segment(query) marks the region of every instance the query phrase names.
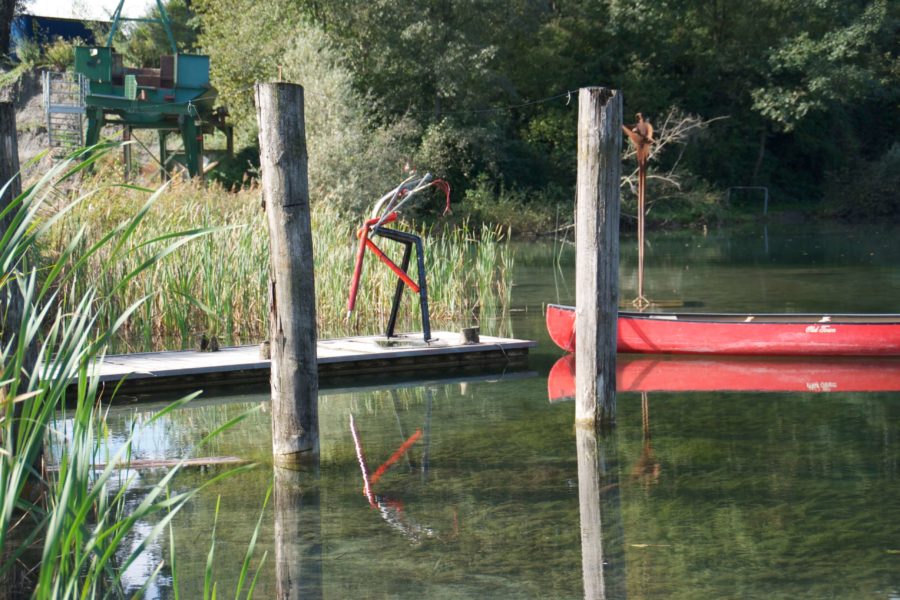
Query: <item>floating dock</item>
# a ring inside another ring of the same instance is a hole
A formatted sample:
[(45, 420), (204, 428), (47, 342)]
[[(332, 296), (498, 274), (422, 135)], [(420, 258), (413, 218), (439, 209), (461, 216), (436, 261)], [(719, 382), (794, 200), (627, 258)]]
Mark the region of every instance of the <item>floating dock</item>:
[[(462, 343), (460, 333), (433, 332), (433, 339), (426, 344), (420, 334), (405, 334), (386, 339), (382, 336), (365, 336), (318, 341), (318, 362), (320, 377), (325, 378), (437, 370), (445, 371), (472, 368), (525, 365), (530, 348), (536, 345), (534, 341), (486, 336), (482, 335), (477, 343)], [(157, 392), (216, 386), (262, 383), (269, 380), (270, 361), (261, 357), (260, 345), (221, 348), (216, 352), (186, 351), (169, 351), (105, 356), (98, 366), (100, 381), (105, 390), (117, 389), (123, 393)]]

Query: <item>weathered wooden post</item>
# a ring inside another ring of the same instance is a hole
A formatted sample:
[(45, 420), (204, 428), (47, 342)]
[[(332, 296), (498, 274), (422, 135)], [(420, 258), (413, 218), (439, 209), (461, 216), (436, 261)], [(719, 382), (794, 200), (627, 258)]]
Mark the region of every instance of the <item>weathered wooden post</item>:
[[(21, 191), (21, 182), (18, 175), (19, 167), (15, 112), (14, 105), (9, 102), (0, 102), (0, 189), (12, 180), (12, 184), (0, 197), (0, 209), (5, 208), (12, 199), (19, 195)], [(7, 216), (7, 220), (12, 218)]]
[(618, 298), (619, 220), (621, 155), (622, 96), (618, 91), (605, 88), (581, 88), (579, 93), (578, 154), (576, 209), (576, 424), (596, 427), (614, 425), (616, 408), (615, 387), (615, 370)]
[[(14, 104), (3, 101), (0, 105), (0, 190), (6, 189), (0, 193), (0, 211), (4, 210), (21, 192), (21, 178), (19, 174), (19, 164), (15, 113)], [(0, 287), (0, 314), (3, 318), (0, 322), (0, 341), (5, 348), (19, 334), (24, 312), (24, 301), (15, 277), (9, 277)], [(4, 235), (13, 222), (15, 211), (13, 211), (0, 220), (0, 238)], [(35, 360), (35, 352), (32, 346), (26, 354), (24, 365), (29, 372)], [(24, 382), (20, 391), (25, 392)], [(16, 405), (17, 412), (22, 408)]]
[(291, 468), (319, 457), (317, 408), (318, 386), (315, 293), (305, 131), (303, 87), (287, 83), (266, 83), (256, 85), (256, 99), (259, 128), (263, 197), (267, 214), (270, 240), (269, 322), (270, 334), (273, 453), (275, 466)]

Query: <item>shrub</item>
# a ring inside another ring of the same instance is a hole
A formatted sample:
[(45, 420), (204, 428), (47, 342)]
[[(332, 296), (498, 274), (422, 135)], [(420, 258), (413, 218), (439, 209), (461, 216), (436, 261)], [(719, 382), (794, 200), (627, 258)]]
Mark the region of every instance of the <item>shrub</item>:
[[(537, 202), (533, 196), (556, 196), (550, 191), (528, 193), (514, 188), (509, 189), (501, 185), (498, 191), (485, 174), (475, 179), (474, 185), (466, 190), (462, 209), (456, 213), (475, 222), (507, 225), (517, 235), (531, 235), (547, 233), (554, 228), (557, 204), (547, 201)], [(571, 205), (566, 203), (564, 220), (569, 221), (571, 217)]]
[(85, 43), (79, 38), (68, 41), (62, 38), (57, 38), (54, 42), (46, 47), (44, 53), (45, 62), (53, 69), (57, 71), (65, 71), (74, 65), (74, 47)]
[(825, 199), (826, 214), (850, 220), (872, 220), (900, 216), (900, 195), (897, 190), (900, 189), (900, 143), (895, 143), (876, 161), (859, 161), (844, 170), (830, 174), (826, 180)]
[(16, 48), (16, 54), (20, 63), (31, 69), (41, 63), (43, 55), (42, 48), (37, 41), (30, 39), (22, 39), (18, 44)]

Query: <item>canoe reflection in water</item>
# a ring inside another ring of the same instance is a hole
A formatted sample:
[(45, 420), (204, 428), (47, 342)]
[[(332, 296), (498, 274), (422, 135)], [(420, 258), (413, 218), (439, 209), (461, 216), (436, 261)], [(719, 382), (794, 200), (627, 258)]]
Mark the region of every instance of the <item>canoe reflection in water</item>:
[[(373, 488), (379, 479), (422, 438), (422, 430), (418, 429), (402, 443), (392, 455), (371, 474), (369, 469), (363, 448), (361, 438), (352, 414), (350, 414), (349, 423), (352, 437), (363, 480), (363, 493), (372, 508), (378, 510), (383, 520), (412, 542), (419, 543), (426, 539), (436, 537), (435, 531), (431, 528), (417, 523), (406, 511), (403, 501), (399, 499), (376, 494)], [(423, 460), (423, 465), (427, 462)]]
[[(786, 358), (653, 356), (624, 354), (617, 357), (616, 366), (617, 390), (621, 392), (684, 391), (832, 392), (867, 392), (900, 391), (900, 358)], [(575, 398), (575, 357), (570, 354), (559, 359), (551, 369), (548, 379), (548, 392), (550, 403)]]

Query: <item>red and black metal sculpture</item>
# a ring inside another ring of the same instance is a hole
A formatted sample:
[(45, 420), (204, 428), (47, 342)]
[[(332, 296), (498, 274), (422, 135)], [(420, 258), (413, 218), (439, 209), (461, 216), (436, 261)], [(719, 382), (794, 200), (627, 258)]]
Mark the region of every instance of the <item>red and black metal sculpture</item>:
[[(359, 242), (347, 306), (348, 320), (356, 306), (366, 249), (373, 254), (393, 271), (398, 277), (385, 336), (389, 338), (394, 336), (398, 313), (404, 287), (408, 287), (419, 296), (424, 340), (427, 344), (431, 337), (423, 243), (421, 237), (412, 233), (389, 228), (384, 225), (397, 221), (400, 208), (407, 203), (417, 194), (431, 187), (435, 187), (445, 192), (446, 202), (444, 215), (450, 212), (450, 186), (446, 181), (432, 178), (428, 173), (421, 177), (414, 175), (408, 178), (376, 203), (372, 215), (357, 232)], [(373, 235), (400, 243), (405, 247), (399, 266), (389, 258), (372, 240)], [(415, 246), (417, 261), (417, 281), (413, 280), (408, 273), (413, 245)]]

